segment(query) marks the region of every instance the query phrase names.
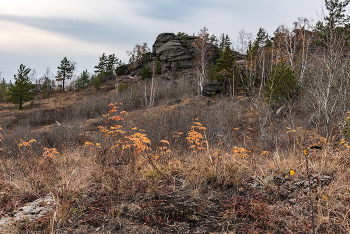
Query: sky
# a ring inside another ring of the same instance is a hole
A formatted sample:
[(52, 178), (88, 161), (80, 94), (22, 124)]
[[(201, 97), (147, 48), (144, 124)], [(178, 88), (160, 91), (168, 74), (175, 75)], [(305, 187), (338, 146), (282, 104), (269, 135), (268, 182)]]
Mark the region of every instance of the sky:
[(42, 77), (48, 66), (55, 75), (61, 60), (65, 57), (69, 60), (75, 61), (77, 65), (76, 74), (79, 75), (85, 68), (92, 74), (102, 53), (114, 54), (123, 62), (128, 63), (128, 56), (125, 50), (130, 50), (137, 44), (147, 42), (151, 49), (158, 34), (165, 32), (184, 32), (190, 35), (197, 34), (200, 29), (206, 26), (210, 35), (214, 34), (219, 37), (223, 33), (228, 34), (232, 41), (236, 43), (239, 32), (243, 29), (255, 36), (261, 26), (271, 35), (281, 23), (291, 27), (298, 17), (306, 17), (317, 21), (324, 5), (324, 0), (59, 0), (0, 0), (0, 78), (4, 78), (7, 82), (13, 79), (19, 68), (20, 64), (24, 64), (27, 68), (36, 69), (36, 78)]

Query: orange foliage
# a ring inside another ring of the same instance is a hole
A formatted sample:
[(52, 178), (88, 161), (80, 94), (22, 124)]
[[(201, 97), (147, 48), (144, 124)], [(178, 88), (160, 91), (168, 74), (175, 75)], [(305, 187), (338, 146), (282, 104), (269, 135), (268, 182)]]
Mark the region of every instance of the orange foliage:
[(26, 147), (30, 147), (32, 145), (30, 144), (37, 141), (34, 139), (29, 140), (31, 141), (25, 142), (23, 140), (19, 140), (22, 141), (17, 145), (20, 147), (24, 147), (22, 146)]
[(202, 124), (198, 122), (193, 122), (194, 125), (191, 126), (191, 130), (188, 133), (187, 141), (191, 144), (190, 149), (194, 149), (194, 152), (198, 151), (196, 150), (202, 151), (205, 149), (202, 145), (207, 143), (207, 142), (204, 138), (203, 134), (201, 132), (205, 133), (206, 128), (202, 126)]
[(44, 157), (55, 158), (55, 157), (60, 155), (60, 153), (55, 149), (57, 148), (50, 148), (52, 149), (46, 148), (44, 148), (44, 152), (43, 155)]

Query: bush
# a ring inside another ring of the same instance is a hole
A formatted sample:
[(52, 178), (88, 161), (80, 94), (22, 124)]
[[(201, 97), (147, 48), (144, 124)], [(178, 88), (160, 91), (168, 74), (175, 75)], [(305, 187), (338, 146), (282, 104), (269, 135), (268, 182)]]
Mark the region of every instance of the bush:
[(119, 84), (118, 88), (118, 92), (122, 92), (126, 90), (127, 88), (127, 84), (125, 83), (121, 83), (123, 84)]
[(278, 106), (288, 101), (293, 101), (297, 96), (299, 92), (300, 88), (298, 84), (297, 80), (292, 69), (289, 67), (282, 61), (282, 62), (274, 66), (267, 81), (265, 94), (267, 99), (267, 103), (268, 103), (272, 106)]
[(159, 75), (161, 74), (162, 70), (162, 69), (160, 61), (156, 61), (156, 74)]
[(128, 67), (126, 64), (122, 64), (118, 66), (117, 66), (115, 70), (116, 75), (120, 76), (121, 75), (125, 75), (126, 72)]
[(176, 61), (176, 69), (177, 71), (180, 70), (180, 62), (178, 58)]
[(152, 73), (150, 67), (148, 66), (144, 66), (142, 69), (141, 75), (142, 79), (149, 78), (153, 77), (152, 76)]
[(100, 89), (102, 83), (101, 79), (101, 75), (99, 74), (96, 78), (94, 82), (94, 86), (96, 89)]

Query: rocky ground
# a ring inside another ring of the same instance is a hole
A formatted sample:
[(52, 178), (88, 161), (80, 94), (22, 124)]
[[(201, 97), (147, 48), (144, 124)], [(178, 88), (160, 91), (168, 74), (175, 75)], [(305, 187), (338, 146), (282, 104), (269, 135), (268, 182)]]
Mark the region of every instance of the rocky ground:
[[(209, 185), (204, 185), (194, 191), (182, 186), (179, 180), (174, 186), (162, 185), (159, 192), (151, 197), (146, 190), (147, 184), (137, 183), (137, 191), (134, 195), (120, 194), (114, 194), (107, 192), (98, 192), (99, 188), (91, 188), (90, 194), (70, 194), (64, 198), (49, 195), (44, 198), (36, 199), (9, 213), (2, 212), (0, 223), (2, 233), (124, 233), (310, 233), (310, 230), (303, 229), (303, 219), (310, 219), (309, 211), (305, 208), (310, 203), (307, 195), (309, 179), (305, 178), (296, 180), (291, 174), (283, 177), (268, 177), (264, 178), (250, 177), (243, 181), (242, 186), (230, 186), (214, 189)], [(315, 175), (310, 178), (312, 189), (326, 189), (333, 179), (329, 176)], [(67, 216), (67, 220), (57, 219), (58, 212), (62, 212), (62, 206), (70, 206), (70, 211), (74, 206), (76, 213)], [(319, 233), (327, 233), (326, 229), (319, 228)]]

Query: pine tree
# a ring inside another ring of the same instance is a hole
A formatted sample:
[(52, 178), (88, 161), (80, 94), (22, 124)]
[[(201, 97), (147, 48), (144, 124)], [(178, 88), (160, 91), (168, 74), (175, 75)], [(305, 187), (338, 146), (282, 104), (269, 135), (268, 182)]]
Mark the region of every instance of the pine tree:
[(105, 75), (108, 76), (113, 75), (115, 67), (116, 63), (117, 64), (119, 60), (116, 56), (115, 58), (115, 54), (113, 54), (108, 56), (107, 62), (105, 70)]
[(99, 57), (99, 62), (97, 66), (93, 67), (96, 69), (95, 72), (97, 74), (101, 74), (102, 77), (110, 76), (114, 74), (115, 70), (115, 65), (121, 65), (121, 61), (113, 54), (112, 54), (107, 57), (104, 52), (100, 58)]
[(102, 84), (101, 77), (100, 73), (99, 75), (97, 75), (96, 79), (94, 81), (94, 87), (98, 90), (99, 90)]
[(61, 62), (60, 66), (56, 67), (58, 68), (58, 72), (56, 77), (57, 81), (62, 81), (62, 85), (63, 93), (65, 90), (65, 80), (70, 79), (72, 78), (74, 70), (75, 70), (75, 62), (69, 61), (65, 56)]
[(77, 80), (76, 81), (76, 88), (78, 89), (86, 87), (90, 82), (90, 76), (87, 70), (84, 71), (79, 75)]
[(0, 83), (0, 101), (4, 101), (5, 96), (7, 95), (7, 85), (5, 80), (3, 77), (3, 79)]
[(288, 66), (283, 61), (278, 64), (274, 65), (266, 85), (266, 90), (265, 94), (268, 102), (271, 106), (277, 106), (281, 105), (285, 102), (292, 101), (296, 98), (299, 91), (299, 87), (298, 82), (292, 69)]
[(325, 6), (329, 13), (329, 15), (324, 17), (325, 20), (327, 25), (328, 26), (333, 29), (334, 28), (340, 26), (342, 26), (348, 23), (350, 18), (344, 14), (346, 6), (350, 3), (350, 0), (341, 1), (339, 0), (325, 0)]
[(156, 63), (156, 74), (159, 75), (162, 73), (162, 67), (161, 62), (157, 60)]
[(15, 84), (9, 87), (8, 96), (6, 100), (13, 103), (18, 106), (19, 110), (23, 108), (23, 103), (34, 99), (34, 97), (35, 93), (30, 91), (30, 89), (34, 87), (33, 86), (28, 75), (31, 70), (22, 64), (21, 64), (17, 75), (14, 75), (15, 83)]
[[(223, 82), (225, 87), (225, 93), (227, 84), (233, 77), (234, 67), (235, 59), (235, 55), (233, 51), (231, 50), (229, 45), (227, 45), (225, 49), (221, 54), (219, 59), (217, 60), (216, 69), (215, 68), (216, 71), (219, 75), (219, 80)], [(232, 80), (232, 89), (234, 85), (233, 81)]]
[(226, 37), (225, 35), (224, 32), (221, 36), (221, 42), (219, 46), (219, 48), (221, 52), (225, 50), (227, 46), (230, 46), (232, 44), (230, 39), (228, 35), (226, 33)]
[(104, 52), (100, 58), (99, 57), (99, 62), (97, 66), (93, 67), (97, 70), (93, 71), (98, 74), (101, 74), (105, 72), (105, 68), (107, 64), (107, 57)]

